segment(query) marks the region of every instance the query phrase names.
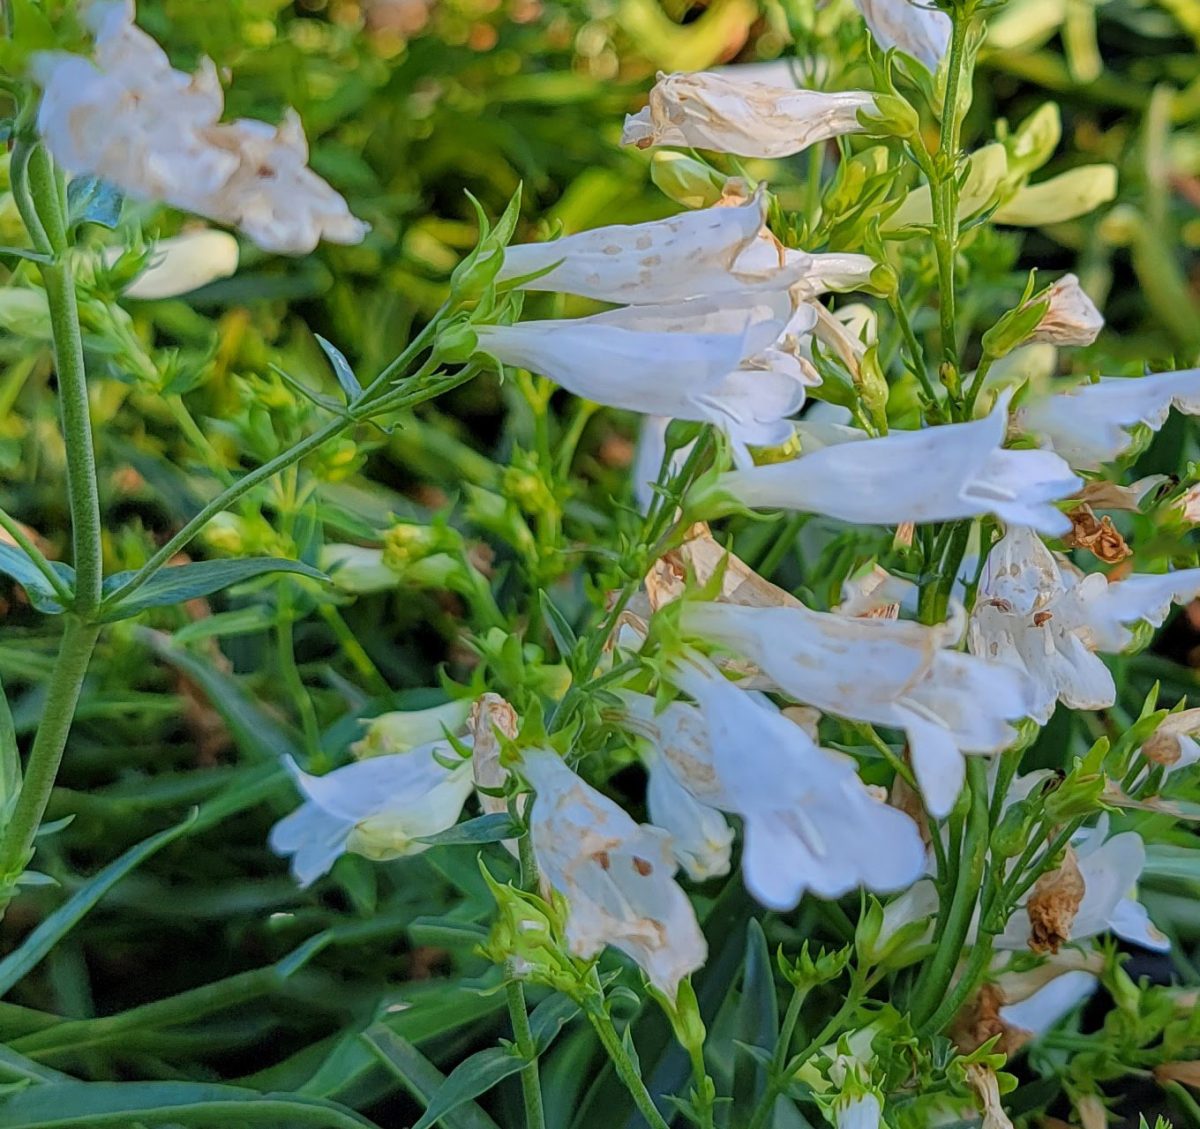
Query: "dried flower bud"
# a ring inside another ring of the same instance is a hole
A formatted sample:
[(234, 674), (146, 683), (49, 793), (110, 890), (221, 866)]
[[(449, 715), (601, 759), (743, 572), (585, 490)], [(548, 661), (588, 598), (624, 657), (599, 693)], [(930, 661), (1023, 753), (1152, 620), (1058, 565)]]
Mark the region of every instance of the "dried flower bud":
[(1055, 283), (1043, 297), (1050, 302), (1037, 328), (1029, 340), (1034, 343), (1042, 342), (1062, 346), (1085, 346), (1094, 343), (1104, 325), (1104, 319), (1095, 305), (1082, 288), (1076, 275), (1069, 273)]
[(1104, 563), (1115, 564), (1131, 556), (1132, 551), (1107, 514), (1098, 519), (1089, 505), (1085, 503), (1068, 513), (1073, 528), (1063, 539), (1067, 546), (1088, 550)]
[(1031, 924), (1029, 948), (1038, 953), (1057, 953), (1062, 944), (1070, 939), (1072, 925), (1084, 897), (1085, 885), (1073, 848), (1068, 847), (1059, 867), (1042, 875), (1033, 888), (1027, 907)]

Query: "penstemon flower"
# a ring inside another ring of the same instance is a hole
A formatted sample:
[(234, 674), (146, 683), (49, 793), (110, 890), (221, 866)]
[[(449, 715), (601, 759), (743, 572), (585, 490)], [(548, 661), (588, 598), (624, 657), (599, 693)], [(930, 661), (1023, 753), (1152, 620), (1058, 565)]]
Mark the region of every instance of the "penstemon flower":
[(622, 141), (642, 149), (660, 145), (699, 148), (745, 157), (776, 158), (794, 155), (814, 144), (844, 134), (862, 131), (858, 111), (874, 109), (874, 97), (865, 91), (826, 92), (780, 87), (712, 72), (660, 74), (645, 109), (626, 118)]
[(681, 979), (702, 966), (708, 951), (688, 898), (673, 878), (676, 866), (667, 832), (639, 823), (573, 773), (554, 752), (525, 750), (521, 772), (538, 793), (529, 816), (532, 842), (544, 884), (564, 898), (568, 906), (566, 938), (572, 954), (587, 959), (609, 944), (625, 953), (640, 966), (653, 985), (674, 1000)]
[(1126, 453), (1136, 440), (1129, 430), (1140, 425), (1154, 431), (1162, 427), (1172, 407), (1188, 415), (1200, 415), (1200, 369), (1189, 369), (1128, 378), (1102, 378), (1094, 383), (1084, 383), (1064, 392), (1033, 398), (1015, 412), (1015, 426), (1043, 440), (1077, 470), (1094, 470)]
[(436, 741), (396, 754), (375, 757), (346, 765), (320, 777), (304, 773), (289, 759), (286, 764), (305, 799), (303, 805), (273, 826), (268, 843), (277, 854), (292, 856), (292, 870), (298, 882), (305, 887), (327, 872), (342, 853), (351, 852), (376, 860), (408, 856), (427, 849), (422, 840), (454, 825), (473, 786), (470, 760), (461, 760), (447, 741)]
[(640, 753), (648, 768), (646, 803), (651, 823), (670, 834), (672, 853), (690, 878), (698, 882), (728, 874), (730, 870), (734, 831), (718, 809), (703, 802), (682, 783), (670, 762), (670, 753), (644, 743)]
[(1200, 594), (1200, 568), (1161, 574), (1136, 574), (1111, 583), (1101, 574), (1085, 575), (1050, 552), (1031, 529), (1014, 525), (989, 553), (967, 635), (970, 652), (1026, 672), (1036, 690), (1031, 715), (1044, 724), (1059, 700), (1072, 709), (1102, 709), (1116, 701), (1112, 676), (1095, 652), (1119, 653), (1135, 640), (1129, 625), (1144, 622), (1160, 626), (1174, 603), (1184, 602)]
[(1002, 447), (1008, 420), (1007, 397), (1002, 397), (988, 417), (974, 421), (839, 443), (786, 462), (738, 470), (722, 475), (692, 499), (697, 508), (730, 501), (749, 507), (781, 508), (822, 514), (857, 524), (895, 525), (904, 522), (946, 521), (991, 513), (1004, 520), (1028, 525), (1050, 534), (1062, 534), (1070, 528), (1070, 521), (1050, 503), (1074, 493), (1082, 483), (1063, 459), (1048, 451), (1006, 450)]
[(935, 71), (948, 51), (952, 26), (950, 18), (946, 13), (919, 0), (855, 0), (872, 34), (880, 46), (886, 50), (894, 47), (920, 61), (931, 71)]
[(908, 736), (914, 770), (931, 814), (942, 815), (949, 811), (963, 784), (963, 753), (995, 753), (1006, 747), (1016, 736), (1010, 723), (1029, 714), (1032, 692), (1027, 676), (997, 664), (944, 649), (956, 640), (962, 630), (955, 621), (932, 628), (901, 620), (852, 617), (813, 611), (799, 604), (785, 607), (749, 607), (730, 604), (689, 602), (681, 610), (681, 625), (691, 636), (724, 646), (748, 658), (765, 675), (768, 685), (826, 713), (903, 729)]
[(916, 827), (908, 817), (873, 798), (862, 783), (850, 758), (818, 747), (803, 729), (766, 702), (738, 688), (695, 653), (671, 663), (670, 678), (696, 701), (696, 706), (677, 701), (656, 713), (652, 699), (627, 693), (623, 695), (628, 727), (651, 738), (664, 765), (682, 787), (703, 805), (742, 816), (746, 830), (742, 864), (746, 887), (764, 906), (790, 910), (808, 890), (824, 897), (838, 897), (859, 886), (880, 892), (901, 889), (920, 875), (925, 853)]
[[(206, 229), (186, 232), (159, 241), (154, 245), (146, 269), (123, 289), (125, 297), (143, 300), (154, 300), (186, 294), (210, 283), (233, 275), (237, 270), (239, 255), (237, 241), (227, 233)], [(125, 252), (119, 246), (106, 249), (103, 258), (107, 266), (113, 265)]]
[[(1145, 865), (1146, 855), (1144, 843), (1137, 833), (1131, 831), (1109, 836), (1107, 815), (1102, 815), (1097, 825), (1080, 832), (1073, 840), (1073, 853), (1083, 887), (1082, 897), (1067, 923), (1066, 939), (1074, 943), (1109, 932), (1125, 940), (1154, 951), (1167, 951), (1170, 947), (1168, 940), (1151, 922), (1145, 908), (1131, 895)], [(1024, 950), (1030, 945), (1032, 926), (1029, 906), (1031, 898), (1026, 897), (1010, 918), (1003, 933), (995, 939), (999, 949)]]
[(31, 72), (44, 91), (37, 127), (55, 159), (71, 173), (100, 176), (135, 198), (160, 201), (238, 228), (266, 250), (298, 255), (313, 250), (319, 241), (360, 243), (368, 228), (351, 214), (343, 198), (307, 167), (308, 148), (298, 117), (290, 110), (279, 127), (250, 120), (219, 124), (225, 102), (214, 64), (206, 58), (193, 76), (173, 69), (161, 47), (135, 25), (133, 0), (102, 0), (87, 7), (85, 17), (95, 36), (95, 60), (61, 52), (41, 52), (32, 57)]
[(646, 223), (606, 226), (547, 242), (506, 247), (497, 280), (516, 282), (524, 289), (569, 293), (615, 303), (641, 305), (676, 302), (701, 297), (744, 295), (763, 290), (779, 292), (797, 286), (807, 298), (830, 288), (847, 288), (865, 281), (874, 265), (869, 256), (849, 254), (812, 255), (782, 248), (765, 226), (768, 201), (763, 189), (747, 199), (733, 198), (713, 206)]
[(813, 325), (810, 307), (802, 306), (792, 315), (786, 295), (769, 299), (732, 301), (721, 306), (712, 299), (666, 306), (627, 307), (585, 318), (563, 321), (529, 321), (510, 326), (481, 326), (477, 332), (479, 349), (505, 364), (530, 368), (588, 400), (653, 416), (709, 422), (729, 435), (739, 462), (750, 463), (746, 445), (769, 446), (785, 442), (792, 430), (783, 421), (803, 406), (806, 387), (818, 379), (801, 355), (794, 335)]

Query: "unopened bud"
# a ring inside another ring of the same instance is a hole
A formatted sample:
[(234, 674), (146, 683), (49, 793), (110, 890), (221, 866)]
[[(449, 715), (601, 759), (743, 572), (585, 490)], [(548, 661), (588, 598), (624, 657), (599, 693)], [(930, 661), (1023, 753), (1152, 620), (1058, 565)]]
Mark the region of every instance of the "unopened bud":
[(716, 205), (724, 194), (727, 178), (709, 165), (679, 152), (667, 150), (655, 151), (651, 164), (651, 180), (667, 197), (685, 207), (695, 209)]

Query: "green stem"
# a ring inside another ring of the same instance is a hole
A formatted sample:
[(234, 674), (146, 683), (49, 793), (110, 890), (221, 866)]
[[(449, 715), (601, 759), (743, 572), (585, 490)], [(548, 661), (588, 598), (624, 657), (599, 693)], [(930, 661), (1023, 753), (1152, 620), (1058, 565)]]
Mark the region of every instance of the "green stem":
[(909, 362), (907, 366), (919, 382), (927, 400), (926, 417), (929, 422), (937, 422), (941, 417), (937, 394), (930, 377), (923, 348), (913, 329), (906, 304), (900, 295), (897, 293), (889, 296), (888, 301), (892, 312), (900, 328), (909, 356)]
[(967, 757), (967, 781), (970, 792), (970, 808), (964, 837), (960, 864), (950, 907), (938, 939), (938, 947), (918, 979), (910, 1009), (915, 1025), (924, 1028), (945, 998), (956, 967), (964, 949), (983, 883), (990, 831), (989, 818), (989, 797), (986, 761), (980, 757)]
[(989, 935), (981, 935), (972, 949), (970, 957), (961, 975), (951, 990), (923, 1026), (924, 1031), (935, 1035), (950, 1023), (973, 991), (989, 965), (993, 950), (993, 938)]
[(936, 181), (931, 187), (934, 224), (934, 244), (937, 261), (940, 297), (939, 308), (942, 344), (942, 380), (954, 400), (960, 397), (955, 280), (955, 264), (959, 239), (957, 166), (960, 146), (961, 120), (957, 106), (960, 88), (967, 75), (966, 40), (971, 18), (970, 13), (958, 10), (953, 13), (953, 28), (949, 54), (945, 95), (942, 111)]
[[(280, 618), (276, 628), (277, 640), (277, 661), (287, 694), (294, 700), (301, 720), (306, 750), (311, 765), (324, 761), (321, 748), (320, 727), (311, 698), (301, 676), (295, 660), (293, 622), (291, 609), (284, 598), (279, 609)], [(322, 763), (318, 772), (326, 766)]]
[(526, 1063), (520, 1073), (525, 1112), (525, 1129), (545, 1129), (545, 1120), (536, 1047), (529, 1021), (523, 986), (519, 980), (510, 979), (506, 985), (507, 1002), (516, 1045)]
[(594, 1001), (586, 1008), (587, 1016), (610, 1059), (619, 1078), (628, 1090), (641, 1114), (652, 1129), (669, 1129), (669, 1125), (655, 1105), (653, 1100), (602, 1003)]
[(384, 696), (390, 693), (390, 687), (365, 649), (336, 607), (330, 604), (319, 605), (320, 614), (332, 631), (343, 653), (367, 684), (372, 694)]
[(32, 845), (51, 795), (85, 676), (100, 628), (86, 623), (76, 615), (68, 613), (55, 665), (50, 677), (41, 720), (28, 757), (21, 789), (10, 820), (0, 840), (0, 914), (15, 892), (17, 879), (29, 861)]
[(99, 496), (85, 366), (74, 276), (68, 256), (68, 239), (61, 181), (47, 152), (40, 145), (32, 150), (24, 167), (29, 180), (21, 189), (32, 197), (33, 210), (43, 229), (40, 238), (47, 240), (55, 261), (37, 265), (47, 295), (66, 460), (68, 497), (71, 512), (75, 582), (74, 610), (85, 619), (91, 619), (100, 605), (102, 586), (102, 535)]

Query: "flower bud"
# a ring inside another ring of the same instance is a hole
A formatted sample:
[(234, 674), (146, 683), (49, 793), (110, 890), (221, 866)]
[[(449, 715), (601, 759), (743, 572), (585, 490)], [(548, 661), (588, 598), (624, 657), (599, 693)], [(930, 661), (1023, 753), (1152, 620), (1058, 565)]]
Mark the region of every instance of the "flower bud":
[(503, 264), (503, 252), (498, 246), (489, 246), (490, 240), (473, 250), (458, 266), (452, 274), (450, 288), (452, 302), (459, 303), (477, 300), (492, 286)]
[(1012, 199), (1001, 205), (993, 215), (994, 223), (1020, 226), (1034, 226), (1058, 223), (1084, 215), (1114, 198), (1117, 190), (1117, 171), (1114, 165), (1101, 164), (1077, 167), (1040, 183), (1020, 189)]
[(687, 208), (699, 208), (715, 205), (722, 199), (728, 178), (703, 162), (679, 152), (659, 149), (653, 156), (650, 173), (652, 182), (670, 199)]
[(461, 363), (467, 361), (478, 350), (478, 338), (471, 324), (464, 320), (455, 320), (443, 327), (436, 336), (435, 353), (442, 362)]
[(1016, 308), (1007, 312), (988, 330), (983, 335), (981, 341), (985, 354), (996, 359), (1002, 358), (1019, 346), (1031, 340), (1048, 313), (1051, 304), (1046, 296), (1036, 296)]
[(396, 587), (399, 581), (397, 573), (385, 564), (383, 550), (347, 544), (333, 543), (322, 547), (319, 558), (319, 568), (328, 574), (337, 588), (352, 595), (362, 595), (380, 592)]
[[(234, 237), (225, 232), (205, 229), (187, 232), (158, 242), (143, 260), (149, 264), (123, 290), (126, 297), (144, 300), (162, 299), (189, 293), (207, 284), (233, 275), (237, 269), (239, 257), (238, 243)], [(116, 267), (126, 253), (123, 248), (111, 247), (104, 252), (104, 264), (109, 267)]]
[(423, 710), (390, 711), (367, 720), (364, 736), (350, 747), (352, 754), (359, 759), (404, 753), (419, 746), (444, 739), (447, 734), (456, 735), (464, 729), (471, 706), (470, 700), (456, 700)]
[(875, 136), (891, 136), (921, 144), (920, 116), (911, 104), (896, 92), (876, 94), (874, 107), (859, 110), (858, 120), (868, 134)]
[(0, 290), (0, 328), (16, 336), (37, 339), (45, 339), (50, 337), (50, 322), (49, 311), (45, 294), (40, 291), (9, 286)]
[(1050, 287), (1042, 296), (1048, 304), (1046, 310), (1030, 340), (1034, 343), (1047, 343), (1059, 346), (1086, 346), (1094, 343), (1104, 324), (1104, 318), (1080, 285), (1079, 280), (1074, 274), (1067, 274)]

